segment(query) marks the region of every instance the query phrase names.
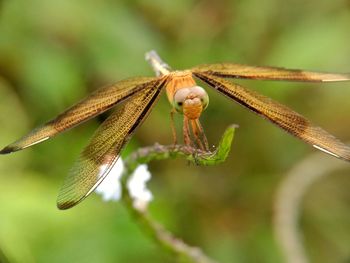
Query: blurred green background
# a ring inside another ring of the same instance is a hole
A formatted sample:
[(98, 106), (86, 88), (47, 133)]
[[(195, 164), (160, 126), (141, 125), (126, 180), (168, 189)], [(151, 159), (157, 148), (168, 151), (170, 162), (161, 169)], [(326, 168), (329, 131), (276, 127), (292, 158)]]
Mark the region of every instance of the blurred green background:
[[(289, 0), (191, 1), (63, 0), (6, 0), (0, 3), (0, 147), (12, 142), (35, 126), (46, 121), (100, 86), (131, 76), (152, 76), (153, 72), (144, 59), (144, 52), (155, 48), (164, 60), (175, 69), (182, 69), (199, 64), (228, 61), (256, 65), (268, 65), (339, 72), (350, 72), (350, 0)], [(239, 124), (232, 150), (227, 162), (217, 167), (196, 167), (183, 160), (172, 160), (152, 163), (150, 167), (153, 177), (149, 185), (155, 198), (150, 208), (151, 214), (169, 229), (190, 244), (201, 247), (210, 256), (220, 262), (284, 262), (279, 245), (274, 237), (272, 222), (275, 194), (279, 184), (290, 169), (315, 150), (213, 91), (209, 90), (210, 106), (201, 119), (210, 143), (215, 145), (225, 128), (232, 123)], [(104, 203), (99, 196), (94, 195), (69, 211), (58, 211), (55, 205), (57, 192), (64, 177), (104, 115), (53, 139), (25, 151), (0, 157), (0, 261), (25, 262), (173, 262), (172, 258), (145, 236), (120, 203)], [(301, 230), (304, 235), (307, 254), (312, 262), (350, 262), (350, 185), (349, 168), (317, 182), (307, 195), (302, 207)], [(344, 141), (350, 141), (350, 83), (315, 84), (251, 81), (240, 81), (245, 85), (290, 106)], [(172, 140), (169, 117), (170, 106), (164, 95), (149, 117), (138, 130), (126, 151), (155, 143), (170, 144)], [(180, 132), (181, 117), (176, 117), (177, 125)]]

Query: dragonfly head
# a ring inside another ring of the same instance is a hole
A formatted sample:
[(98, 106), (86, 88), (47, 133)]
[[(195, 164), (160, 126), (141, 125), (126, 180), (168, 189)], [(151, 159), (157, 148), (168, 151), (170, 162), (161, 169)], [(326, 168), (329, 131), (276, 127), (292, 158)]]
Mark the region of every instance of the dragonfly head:
[(202, 87), (196, 86), (186, 88), (182, 88), (176, 91), (173, 101), (173, 105), (177, 112), (183, 113), (184, 115), (190, 119), (198, 119), (204, 109), (208, 106), (209, 102), (209, 98), (207, 93)]

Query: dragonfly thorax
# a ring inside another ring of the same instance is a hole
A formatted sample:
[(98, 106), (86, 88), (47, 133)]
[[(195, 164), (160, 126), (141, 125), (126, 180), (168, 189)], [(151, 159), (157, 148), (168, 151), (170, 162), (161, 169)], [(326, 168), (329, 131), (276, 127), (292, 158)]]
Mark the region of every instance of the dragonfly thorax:
[(202, 87), (196, 86), (191, 87), (178, 89), (174, 95), (173, 104), (177, 112), (183, 113), (184, 115), (190, 119), (198, 119), (204, 109), (208, 106), (209, 102), (209, 98), (207, 93)]

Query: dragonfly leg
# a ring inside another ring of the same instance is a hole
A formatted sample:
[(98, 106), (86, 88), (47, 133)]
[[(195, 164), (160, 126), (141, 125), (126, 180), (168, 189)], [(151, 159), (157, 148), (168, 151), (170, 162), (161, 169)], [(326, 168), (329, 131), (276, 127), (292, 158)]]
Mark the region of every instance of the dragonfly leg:
[(198, 146), (201, 150), (206, 151), (205, 147), (200, 137), (200, 132), (197, 126), (196, 121), (197, 120), (190, 120), (191, 124), (192, 132), (193, 132), (193, 136), (196, 141)]
[(196, 119), (195, 121), (197, 128), (199, 132), (200, 137), (204, 144), (205, 150), (208, 151), (209, 151), (209, 144), (203, 128), (199, 120), (200, 119)]
[(183, 131), (184, 140), (184, 144), (189, 147), (193, 146), (192, 145), (191, 136), (190, 137), (189, 121), (187, 117), (185, 116), (184, 115)]
[(172, 109), (170, 113), (171, 121), (171, 127), (173, 138), (173, 145), (175, 146), (177, 143), (177, 137), (175, 125), (174, 118), (174, 114), (176, 113), (175, 109)]

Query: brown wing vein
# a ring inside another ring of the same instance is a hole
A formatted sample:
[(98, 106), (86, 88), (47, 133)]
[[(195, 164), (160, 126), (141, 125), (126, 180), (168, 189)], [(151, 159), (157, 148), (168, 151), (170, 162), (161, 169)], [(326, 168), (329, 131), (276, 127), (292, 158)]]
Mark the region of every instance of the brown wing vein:
[(58, 195), (57, 206), (61, 209), (67, 209), (75, 205), (81, 201), (93, 191), (103, 180), (110, 171), (118, 158), (119, 154), (123, 147), (128, 141), (135, 130), (147, 116), (158, 98), (164, 84), (165, 79), (159, 79), (158, 81), (149, 83), (142, 91), (134, 95), (104, 121), (95, 133), (90, 142), (83, 151), (64, 182)]
[(139, 77), (125, 80), (116, 83), (116, 84), (99, 89), (93, 93), (52, 120), (41, 126), (35, 129), (25, 136), (1, 150), (0, 154), (10, 153), (16, 151), (26, 148), (46, 140), (91, 118), (106, 111), (117, 104), (127, 99), (131, 96), (153, 83), (155, 83), (160, 79), (154, 78), (150, 78)]
[(225, 95), (270, 121), (286, 131), (304, 141), (310, 144), (316, 148), (336, 157), (350, 162), (350, 147), (349, 147), (321, 128), (314, 125), (304, 117), (285, 106), (253, 91), (248, 90), (241, 86), (227, 81), (221, 78), (210, 75), (196, 73), (195, 76), (196, 76)]
[(249, 79), (272, 80), (302, 81), (305, 82), (325, 82), (342, 81), (346, 81), (350, 80), (350, 73), (342, 74), (319, 72), (306, 71), (295, 69), (288, 69), (277, 67), (252, 66), (240, 64), (226, 63), (219, 64), (214, 64), (200, 65), (191, 69), (194, 73), (211, 75), (221, 77), (228, 78)]

